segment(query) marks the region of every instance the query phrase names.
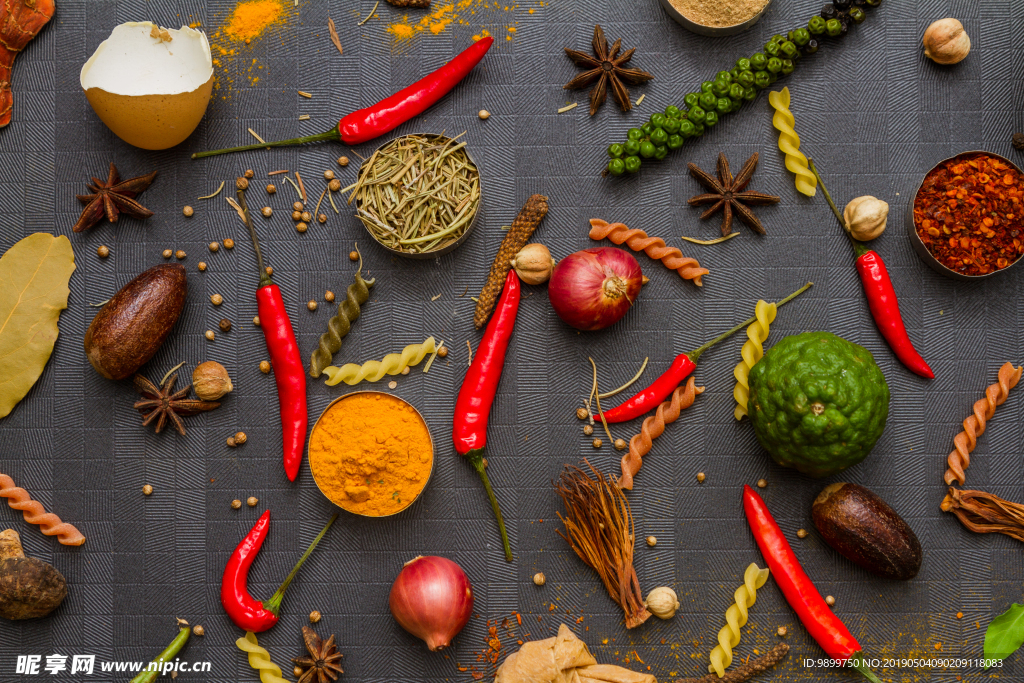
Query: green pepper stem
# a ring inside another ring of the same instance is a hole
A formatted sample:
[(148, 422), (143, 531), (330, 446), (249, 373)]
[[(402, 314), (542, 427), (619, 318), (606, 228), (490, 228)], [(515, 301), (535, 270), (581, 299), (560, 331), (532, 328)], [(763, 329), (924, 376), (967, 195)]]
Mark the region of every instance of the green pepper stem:
[(477, 472), (483, 483), (498, 525), (501, 537), (506, 560), (508, 562), (513, 562), (513, 557), (512, 552), (501, 510), (486, 473), (486, 466), (482, 457), (483, 449), (473, 449), (464, 455)]
[(340, 513), (336, 512), (335, 513), (320, 532), (314, 539), (275, 593), (269, 600), (263, 602), (263, 607), (277, 616), (285, 592), (303, 564), (313, 551), (334, 522), (338, 517)]
[(864, 655), (862, 651), (857, 651), (850, 658), (854, 660), (853, 668), (859, 673), (873, 683), (882, 683), (881, 681), (874, 673), (864, 662)]
[(260, 246), (245, 199), (245, 192), (239, 188), (236, 193), (239, 205), (242, 210), (244, 221), (249, 231), (250, 237), (255, 250), (260, 276), (260, 282), (258, 288), (268, 286), (273, 284), (272, 280), (265, 267)]
[[(150, 665), (145, 668), (130, 681), (130, 683), (152, 683), (158, 676), (162, 675), (162, 664), (176, 656), (188, 640), (190, 635), (190, 629), (187, 623), (179, 619), (179, 633), (163, 651), (154, 659)], [(149, 669), (153, 662), (159, 665), (153, 669)]]
[(230, 148), (194, 153), (191, 158), (195, 159), (213, 156), (228, 153), (264, 149), (272, 147), (277, 147), (297, 145), (328, 140), (340, 140), (341, 138), (337, 126), (329, 131), (322, 133), (285, 140), (254, 144)]
[[(702, 353), (721, 341), (756, 321), (756, 316), (752, 316), (734, 327), (702, 345), (688, 354), (691, 361), (695, 363)], [(784, 305), (804, 292), (812, 286), (813, 282), (807, 282), (804, 286), (775, 303), (777, 307)]]
[(855, 239), (846, 229), (845, 222), (843, 218), (826, 187), (812, 159), (808, 158), (808, 165), (820, 185), (824, 195), (830, 207), (850, 241), (857, 257), (864, 255), (869, 249), (861, 242)]

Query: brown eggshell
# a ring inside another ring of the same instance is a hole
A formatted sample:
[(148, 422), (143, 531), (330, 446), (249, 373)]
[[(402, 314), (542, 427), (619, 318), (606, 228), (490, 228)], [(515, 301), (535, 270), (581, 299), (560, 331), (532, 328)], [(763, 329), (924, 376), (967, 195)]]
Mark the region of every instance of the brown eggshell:
[(197, 127), (205, 113), (213, 89), (213, 75), (209, 80), (194, 91), (174, 94), (159, 94), (130, 96), (107, 92), (100, 88), (90, 88), (85, 91), (88, 101), (101, 120), (117, 135), (126, 142), (141, 149), (160, 150), (172, 147), (184, 141)]
[(906, 580), (914, 577), (919, 571), (922, 560), (922, 549), (919, 541), (910, 526), (883, 500), (865, 487), (856, 484), (841, 482), (826, 486), (812, 503), (812, 516), (815, 526), (826, 542), (843, 556), (872, 573), (880, 576)]
[(181, 264), (160, 264), (147, 270), (123, 287), (99, 312), (86, 332), (84, 346), (89, 361), (99, 374), (109, 379), (122, 379), (130, 377), (156, 353), (180, 316), (184, 307), (187, 291), (186, 271)]

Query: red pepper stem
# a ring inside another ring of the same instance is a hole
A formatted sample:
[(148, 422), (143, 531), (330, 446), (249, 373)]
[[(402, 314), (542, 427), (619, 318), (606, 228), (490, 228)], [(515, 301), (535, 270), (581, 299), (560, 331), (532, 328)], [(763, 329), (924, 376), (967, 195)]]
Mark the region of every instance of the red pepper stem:
[[(691, 361), (695, 363), (702, 353), (721, 341), (727, 338), (756, 321), (756, 317), (750, 317), (729, 330), (721, 334), (717, 337), (707, 342), (688, 354)], [(782, 306), (798, 296), (810, 288), (814, 284), (808, 281), (804, 286), (777, 302), (775, 306)]]
[(272, 597), (262, 603), (263, 607), (274, 615), (277, 615), (285, 592), (297, 574), (301, 567), (317, 546), (320, 541), (340, 514), (336, 512), (312, 542)]
[(259, 288), (269, 286), (273, 283), (265, 267), (260, 246), (245, 199), (245, 192), (240, 189), (237, 192), (238, 203), (242, 209), (243, 216), (256, 254), (260, 277)]
[(842, 215), (839, 211), (813, 162), (813, 159), (808, 158), (808, 164), (810, 169), (816, 178), (829, 205), (851, 243), (857, 257), (862, 256), (869, 251), (868, 247), (861, 242), (855, 239), (846, 229), (845, 222)]
[(191, 158), (195, 159), (213, 156), (228, 153), (265, 149), (271, 147), (277, 147), (297, 145), (328, 140), (340, 140), (341, 138), (338, 128), (334, 127), (329, 131), (322, 133), (285, 140), (254, 144), (217, 150), (194, 153)]
[(483, 456), (483, 448), (471, 450), (463, 456), (474, 467), (482, 481), (497, 521), (507, 562), (513, 562), (512, 552), (501, 510), (486, 473), (486, 466)]

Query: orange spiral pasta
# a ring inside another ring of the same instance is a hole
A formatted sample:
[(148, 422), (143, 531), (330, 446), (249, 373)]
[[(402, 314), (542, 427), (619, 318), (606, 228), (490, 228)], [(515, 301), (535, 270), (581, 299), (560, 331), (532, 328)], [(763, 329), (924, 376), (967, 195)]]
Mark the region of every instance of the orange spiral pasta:
[(24, 519), (30, 524), (39, 525), (43, 534), (50, 536), (58, 535), (58, 540), (62, 545), (77, 546), (82, 545), (86, 539), (77, 528), (68, 523), (62, 522), (58, 516), (52, 513), (47, 513), (41, 503), (32, 499), (26, 490), (15, 486), (14, 481), (7, 475), (0, 472), (0, 498), (7, 498), (10, 507), (23, 512)]
[(954, 437), (954, 449), (947, 458), (948, 468), (945, 473), (944, 480), (947, 485), (952, 485), (955, 480), (961, 485), (965, 484), (965, 469), (969, 466), (970, 454), (976, 446), (977, 438), (983, 434), (986, 428), (986, 422), (993, 417), (996, 407), (1003, 404), (1006, 400), (1010, 390), (1016, 386), (1020, 379), (1024, 368), (1020, 367), (1015, 368), (1007, 361), (998, 371), (997, 382), (986, 388), (985, 397), (975, 402), (972, 414), (963, 421), (964, 430)]
[(704, 387), (695, 387), (695, 380), (691, 375), (685, 386), (676, 388), (669, 399), (659, 405), (654, 416), (646, 418), (642, 423), (641, 432), (631, 438), (627, 453), (621, 458), (621, 467), (622, 475), (617, 483), (620, 488), (631, 490), (633, 486), (633, 478), (642, 466), (642, 457), (650, 451), (653, 445), (653, 440), (664, 432), (666, 424), (674, 422), (678, 418), (681, 411), (691, 406), (696, 396), (704, 391)]
[(678, 248), (667, 247), (661, 238), (648, 236), (643, 230), (631, 229), (621, 223), (609, 223), (600, 219), (590, 219), (591, 229), (588, 236), (593, 240), (608, 239), (616, 245), (626, 244), (633, 251), (642, 251), (655, 260), (659, 260), (669, 269), (677, 271), (682, 278), (693, 281), (695, 285), (702, 286), (701, 277), (710, 271), (701, 267), (696, 259), (684, 256)]

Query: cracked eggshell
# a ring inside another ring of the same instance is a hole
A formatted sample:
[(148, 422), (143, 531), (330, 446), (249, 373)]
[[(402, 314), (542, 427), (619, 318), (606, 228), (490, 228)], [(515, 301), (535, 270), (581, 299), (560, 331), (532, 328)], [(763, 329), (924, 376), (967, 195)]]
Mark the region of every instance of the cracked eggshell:
[[(81, 70), (80, 81), (89, 103), (102, 121), (119, 137), (129, 144), (145, 149), (157, 150), (170, 148), (184, 141), (199, 124), (210, 100), (213, 86), (213, 67), (209, 44), (205, 33), (183, 26), (180, 30), (161, 29), (151, 22), (128, 22), (115, 27), (108, 38), (100, 44)], [(154, 28), (165, 31), (171, 38), (170, 42), (151, 35)]]

